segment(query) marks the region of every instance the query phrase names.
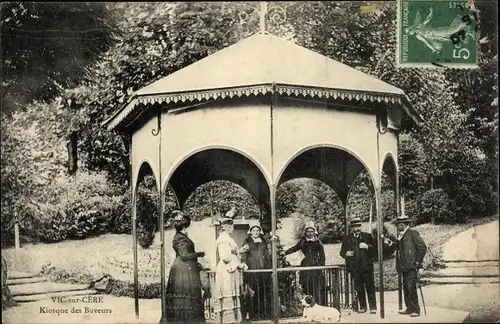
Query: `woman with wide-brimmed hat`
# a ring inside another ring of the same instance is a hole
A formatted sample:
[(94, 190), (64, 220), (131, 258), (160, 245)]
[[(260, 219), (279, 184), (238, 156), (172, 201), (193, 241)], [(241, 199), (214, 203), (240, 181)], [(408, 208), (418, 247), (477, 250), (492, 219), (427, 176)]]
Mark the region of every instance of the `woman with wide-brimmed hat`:
[[(300, 265), (301, 267), (318, 266), (325, 266), (325, 254), (323, 245), (318, 236), (318, 232), (313, 221), (308, 221), (305, 226), (303, 236), (296, 245), (283, 252), (287, 255), (300, 251), (303, 253), (304, 257)], [(300, 283), (305, 294), (315, 296), (315, 301), (320, 305), (326, 305), (325, 279), (322, 270), (304, 270), (300, 272)]]
[[(263, 236), (262, 228), (258, 220), (252, 220), (249, 224), (248, 237), (243, 241), (243, 246), (248, 246), (248, 251), (242, 254), (242, 261), (247, 265), (250, 270), (257, 269), (267, 269), (271, 268), (271, 258), (267, 243)], [(271, 288), (271, 278), (269, 273), (245, 273), (245, 282), (255, 293), (249, 306), (250, 319), (253, 320), (266, 318), (271, 312), (271, 303), (269, 299)]]
[[(171, 267), (170, 272), (166, 286), (166, 322), (182, 324), (186, 323), (205, 323), (205, 319), (202, 292), (202, 283), (200, 277), (200, 273), (203, 269), (197, 258), (204, 256), (204, 252), (196, 252), (194, 243), (188, 236), (187, 230), (191, 223), (191, 219), (181, 211), (174, 210), (171, 216), (173, 220), (176, 231), (172, 242), (172, 246), (176, 254), (176, 258)], [(163, 318), (159, 323), (164, 323)]]
[(221, 231), (216, 241), (216, 252), (219, 258), (216, 270), (215, 284), (213, 291), (215, 305), (216, 320), (220, 323), (238, 323), (242, 321), (241, 303), (240, 299), (243, 289), (243, 272), (248, 268), (246, 264), (241, 261), (240, 254), (246, 252), (247, 248), (239, 248), (235, 241), (231, 236), (234, 230), (233, 222), (234, 212), (229, 211), (225, 216), (219, 220)]

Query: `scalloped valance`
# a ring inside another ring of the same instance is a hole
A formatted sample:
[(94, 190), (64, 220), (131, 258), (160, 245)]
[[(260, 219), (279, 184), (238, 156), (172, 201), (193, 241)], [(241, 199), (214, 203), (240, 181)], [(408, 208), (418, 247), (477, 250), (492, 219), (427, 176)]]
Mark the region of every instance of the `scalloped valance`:
[(276, 94), (285, 97), (305, 97), (313, 99), (351, 100), (358, 102), (374, 102), (392, 104), (400, 104), (408, 115), (412, 117), (417, 123), (423, 120), (420, 116), (410, 109), (409, 102), (405, 95), (338, 89), (328, 89), (306, 86), (279, 84), (264, 84), (258, 85), (184, 92), (178, 93), (169, 93), (149, 95), (141, 95), (133, 97), (130, 102), (104, 123), (108, 129), (112, 130), (122, 124), (126, 124), (130, 117), (135, 116), (136, 111), (138, 106), (163, 105), (167, 111), (170, 105), (184, 103), (201, 103), (205, 101), (226, 99), (231, 98), (243, 98), (252, 96), (261, 96), (271, 94), (274, 90)]

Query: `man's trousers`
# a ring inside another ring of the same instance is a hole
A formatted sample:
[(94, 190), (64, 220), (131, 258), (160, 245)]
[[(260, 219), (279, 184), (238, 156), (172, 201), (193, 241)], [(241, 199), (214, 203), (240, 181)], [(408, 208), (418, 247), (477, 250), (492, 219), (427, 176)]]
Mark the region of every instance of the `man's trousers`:
[(359, 305), (361, 310), (367, 310), (367, 306), (366, 297), (368, 297), (368, 301), (370, 310), (377, 310), (376, 302), (374, 278), (374, 272), (373, 267), (363, 267), (361, 268), (355, 269), (352, 273), (354, 284), (358, 297)]
[(404, 298), (407, 311), (411, 313), (416, 313), (420, 314), (420, 309), (418, 301), (417, 286), (417, 273), (416, 269), (411, 269), (402, 271), (403, 287)]

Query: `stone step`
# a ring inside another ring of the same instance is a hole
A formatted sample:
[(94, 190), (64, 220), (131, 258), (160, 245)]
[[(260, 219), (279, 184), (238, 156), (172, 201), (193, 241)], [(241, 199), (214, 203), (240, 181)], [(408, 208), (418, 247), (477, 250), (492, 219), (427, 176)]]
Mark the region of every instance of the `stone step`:
[(15, 296), (14, 295), (13, 300), (17, 302), (32, 302), (47, 299), (49, 299), (53, 297), (66, 297), (79, 296), (94, 295), (98, 293), (96, 290), (90, 289), (86, 289), (88, 290), (69, 291), (50, 293), (46, 293), (30, 295), (20, 296)]
[(7, 279), (6, 284), (9, 286), (25, 284), (41, 282), (47, 281), (46, 278), (42, 277), (33, 277), (31, 278), (25, 278), (11, 279)]
[(476, 268), (477, 267), (491, 267), (489, 266), (495, 267), (499, 267), (500, 264), (498, 260), (496, 261), (453, 261), (445, 262), (445, 266), (448, 268), (457, 268), (472, 267)]
[(421, 281), (428, 284), (473, 284), (477, 285), (484, 284), (500, 283), (500, 279), (497, 277), (440, 277), (428, 277), (426, 278), (422, 278)]
[(69, 284), (65, 283), (45, 282), (39, 282), (37, 283), (33, 283), (20, 285), (16, 285), (9, 287), (13, 296), (20, 296), (40, 294), (57, 292), (72, 291), (85, 290), (89, 288), (89, 285), (85, 284)]
[(431, 277), (499, 277), (500, 275), (499, 267), (485, 266), (483, 267), (467, 267), (457, 268), (459, 267), (446, 268), (435, 271), (433, 271), (426, 273), (426, 276)]
[(25, 272), (18, 271), (8, 270), (7, 278), (10, 279), (16, 279), (29, 278), (33, 278), (38, 276), (38, 274)]

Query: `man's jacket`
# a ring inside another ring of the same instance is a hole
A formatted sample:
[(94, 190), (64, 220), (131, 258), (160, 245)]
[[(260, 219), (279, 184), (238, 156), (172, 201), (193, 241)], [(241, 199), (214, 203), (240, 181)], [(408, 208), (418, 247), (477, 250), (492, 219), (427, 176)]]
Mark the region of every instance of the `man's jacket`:
[(418, 232), (410, 228), (408, 228), (401, 239), (398, 241), (399, 253), (399, 262), (397, 268), (401, 271), (416, 269), (421, 267), (425, 255), (427, 251), (427, 247), (425, 243)]
[[(373, 269), (373, 261), (376, 251), (375, 245), (371, 234), (362, 231), (356, 239), (353, 233), (345, 236), (342, 243), (340, 254), (340, 256), (346, 260), (346, 267), (347, 271), (359, 270), (364, 269)], [(368, 245), (368, 249), (363, 249), (359, 248), (359, 243), (364, 243)], [(354, 256), (348, 257), (346, 255), (347, 251), (354, 251)]]

